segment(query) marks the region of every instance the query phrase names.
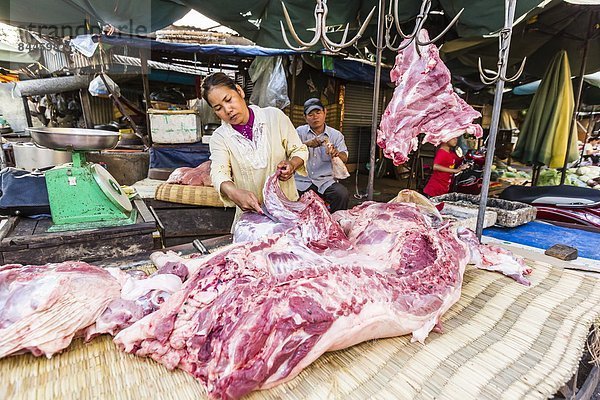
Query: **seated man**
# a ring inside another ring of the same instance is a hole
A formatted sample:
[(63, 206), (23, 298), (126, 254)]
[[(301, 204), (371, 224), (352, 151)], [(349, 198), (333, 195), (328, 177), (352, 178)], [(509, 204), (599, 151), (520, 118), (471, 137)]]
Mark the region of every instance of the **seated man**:
[(296, 128), (302, 142), (308, 146), (309, 156), (306, 166), (308, 173), (307, 177), (295, 174), (296, 185), (300, 195), (311, 189), (330, 204), (330, 212), (347, 209), (349, 200), (348, 190), (333, 178), (332, 157), (339, 157), (345, 164), (348, 159), (348, 151), (343, 136), (341, 132), (325, 124), (326, 111), (321, 101), (315, 98), (311, 98), (304, 103), (304, 116), (307, 124)]

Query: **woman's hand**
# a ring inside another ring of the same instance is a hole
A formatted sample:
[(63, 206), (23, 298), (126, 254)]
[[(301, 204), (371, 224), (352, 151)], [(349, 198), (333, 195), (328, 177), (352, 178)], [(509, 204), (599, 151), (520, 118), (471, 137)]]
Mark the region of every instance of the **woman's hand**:
[(241, 189), (236, 188), (235, 184), (231, 181), (227, 181), (222, 183), (220, 189), (222, 194), (226, 196), (239, 207), (244, 211), (254, 211), (260, 214), (263, 213), (259, 202), (257, 197), (254, 193), (247, 190)]
[(256, 195), (252, 192), (247, 190), (241, 189), (236, 189), (227, 196), (244, 211), (254, 211), (260, 214), (264, 213), (263, 212), (258, 199)]
[(279, 180), (284, 181), (286, 181), (293, 177), (296, 168), (290, 161), (284, 160), (277, 165), (277, 169), (280, 171)]

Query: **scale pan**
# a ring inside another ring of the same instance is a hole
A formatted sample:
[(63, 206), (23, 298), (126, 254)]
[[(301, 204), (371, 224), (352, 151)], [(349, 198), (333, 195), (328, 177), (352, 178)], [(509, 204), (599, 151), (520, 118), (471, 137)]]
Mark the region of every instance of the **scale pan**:
[(96, 151), (110, 149), (114, 148), (117, 144), (120, 137), (119, 133), (110, 131), (92, 129), (70, 128), (57, 128), (41, 127), (39, 128), (26, 128), (29, 132), (34, 143), (44, 147), (56, 150), (75, 151)]

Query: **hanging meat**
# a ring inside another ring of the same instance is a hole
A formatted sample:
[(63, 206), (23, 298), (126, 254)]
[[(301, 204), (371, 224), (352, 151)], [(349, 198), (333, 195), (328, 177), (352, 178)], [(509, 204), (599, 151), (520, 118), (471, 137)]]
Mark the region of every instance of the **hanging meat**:
[[(424, 133), (423, 141), (438, 145), (464, 133), (481, 137), (483, 132), (481, 126), (472, 121), (482, 116), (453, 91), (450, 72), (440, 58), (438, 48), (433, 44), (422, 46), (417, 50), (416, 44), (412, 44), (400, 51), (396, 57), (395, 64), (390, 74), (391, 79), (396, 85), (393, 96), (382, 116), (377, 135), (377, 143), (383, 150), (385, 156), (393, 160), (394, 165), (401, 165), (407, 161), (409, 153), (417, 148), (419, 134)], [(419, 34), (421, 42), (429, 40), (427, 30), (421, 30)]]

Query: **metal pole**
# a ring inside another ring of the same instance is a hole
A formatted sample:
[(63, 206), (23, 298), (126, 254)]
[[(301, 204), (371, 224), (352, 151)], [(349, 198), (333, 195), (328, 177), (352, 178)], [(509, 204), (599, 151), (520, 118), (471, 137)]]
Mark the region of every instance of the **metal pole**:
[[(487, 204), (491, 173), (491, 168), (493, 160), (500, 116), (504, 85), (504, 79), (506, 75), (507, 64), (514, 17), (516, 5), (516, 0), (507, 0), (506, 5), (507, 8), (505, 22), (505, 28), (508, 32), (505, 42), (505, 48), (501, 55), (500, 75), (496, 82), (496, 85), (492, 115), (485, 163), (483, 177), (483, 183), (481, 191), (476, 228), (476, 233), (477, 237), (481, 242), (481, 239), (485, 217), (485, 212)], [(503, 45), (501, 37), (501, 46)]]
[(367, 197), (368, 200), (373, 200), (373, 195), (375, 171), (376, 146), (377, 134), (379, 100), (381, 65), (382, 52), (383, 50), (383, 39), (384, 29), (383, 25), (384, 19), (385, 0), (379, 0), (379, 5), (377, 37), (376, 60), (374, 83), (371, 135), (369, 179), (368, 178)]
[(593, 130), (595, 123), (595, 115), (596, 105), (592, 106), (591, 116), (590, 116), (588, 128), (586, 132), (586, 136), (582, 147), (580, 156), (579, 161), (583, 160), (583, 158), (585, 151), (585, 145), (587, 144)]
[(586, 63), (587, 63), (587, 58), (589, 38), (592, 32), (592, 16), (595, 14), (591, 12), (589, 13), (588, 32), (584, 44), (584, 51), (582, 59), (579, 77), (580, 77), (580, 81), (578, 87), (572, 119), (570, 123), (569, 130), (568, 139), (566, 145), (565, 155), (561, 176), (560, 186), (564, 184), (566, 177), (566, 172), (568, 160), (570, 145), (576, 120), (576, 116), (579, 108), (580, 102), (583, 86)]
[(288, 115), (291, 120), (293, 116), (293, 108), (295, 103), (296, 91), (296, 79), (297, 59), (297, 55), (295, 54), (293, 55), (292, 56), (292, 65), (291, 69), (292, 69), (291, 91), (290, 98), (289, 115)]

